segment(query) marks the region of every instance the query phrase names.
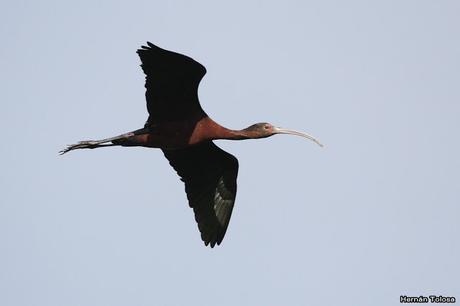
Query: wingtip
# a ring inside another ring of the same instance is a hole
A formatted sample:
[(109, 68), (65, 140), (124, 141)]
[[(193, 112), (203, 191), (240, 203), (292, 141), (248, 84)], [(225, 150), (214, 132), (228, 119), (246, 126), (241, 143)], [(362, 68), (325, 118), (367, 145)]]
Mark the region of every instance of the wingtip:
[(153, 44), (149, 41), (148, 42), (147, 40), (146, 45), (141, 45), (141, 48), (137, 50), (138, 54), (140, 51), (150, 50), (154, 48), (158, 48), (157, 46)]
[(221, 245), (220, 244), (221, 241), (213, 240), (203, 240), (205, 246), (209, 246), (209, 247), (213, 248), (217, 245)]
[(216, 244), (216, 242), (214, 241), (209, 243), (208, 241), (208, 245), (212, 248), (214, 248)]

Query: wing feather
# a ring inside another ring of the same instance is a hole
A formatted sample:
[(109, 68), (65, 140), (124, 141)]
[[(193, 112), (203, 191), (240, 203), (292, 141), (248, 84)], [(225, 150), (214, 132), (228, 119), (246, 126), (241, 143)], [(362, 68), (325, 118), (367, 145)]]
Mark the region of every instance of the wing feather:
[(201, 237), (205, 244), (212, 247), (221, 243), (225, 235), (234, 205), (236, 195), (237, 187), (238, 160), (232, 155), (219, 148), (212, 141), (208, 141), (182, 149), (174, 150), (163, 150), (165, 156), (181, 178), (185, 185), (185, 189), (190, 207), (193, 208), (196, 222), (201, 233)]
[(189, 57), (181, 54), (166, 50), (147, 42), (147, 46), (142, 46), (137, 52), (142, 62), (141, 66), (146, 76), (146, 91), (147, 109), (149, 113), (149, 118), (146, 124), (152, 124), (162, 122), (183, 120), (192, 116), (202, 117), (206, 115), (200, 106), (197, 93), (199, 84), (206, 72), (205, 67), (196, 61)]

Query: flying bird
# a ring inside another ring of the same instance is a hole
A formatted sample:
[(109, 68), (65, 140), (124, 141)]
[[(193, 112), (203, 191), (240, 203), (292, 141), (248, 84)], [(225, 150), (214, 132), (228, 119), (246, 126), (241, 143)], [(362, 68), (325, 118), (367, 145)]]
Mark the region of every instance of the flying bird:
[(212, 141), (218, 139), (238, 140), (264, 138), (277, 134), (289, 134), (305, 137), (322, 146), (320, 142), (306, 133), (274, 126), (269, 123), (257, 123), (241, 130), (234, 130), (223, 127), (211, 119), (200, 106), (198, 95), (198, 86), (206, 71), (205, 67), (188, 56), (166, 50), (147, 42), (147, 46), (142, 46), (137, 52), (141, 61), (141, 66), (146, 76), (146, 95), (148, 118), (143, 128), (117, 136), (99, 140), (82, 141), (68, 146), (58, 153), (63, 154), (76, 149), (92, 149), (110, 146), (139, 146), (153, 148), (160, 148), (185, 185), (185, 190), (189, 204), (193, 210), (203, 242), (212, 247), (221, 243), (225, 235), (234, 206), (237, 189), (238, 159), (220, 148)]

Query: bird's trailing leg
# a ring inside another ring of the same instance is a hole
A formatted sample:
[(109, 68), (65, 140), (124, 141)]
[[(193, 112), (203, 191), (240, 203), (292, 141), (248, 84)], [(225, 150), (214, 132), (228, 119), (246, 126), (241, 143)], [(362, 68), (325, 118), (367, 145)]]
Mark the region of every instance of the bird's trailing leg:
[(70, 151), (77, 149), (93, 149), (101, 147), (105, 147), (119, 145), (114, 143), (108, 143), (110, 142), (122, 139), (126, 139), (130, 137), (135, 136), (137, 131), (133, 132), (131, 132), (117, 136), (100, 140), (93, 140), (81, 141), (76, 144), (69, 145), (64, 149), (60, 151), (59, 152), (60, 155), (64, 154)]

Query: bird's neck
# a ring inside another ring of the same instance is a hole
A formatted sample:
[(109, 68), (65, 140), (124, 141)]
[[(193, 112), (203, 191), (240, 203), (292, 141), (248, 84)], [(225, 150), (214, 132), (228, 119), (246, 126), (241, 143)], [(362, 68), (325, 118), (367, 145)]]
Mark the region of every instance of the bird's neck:
[(205, 124), (208, 135), (207, 139), (218, 139), (237, 140), (241, 140), (248, 139), (252, 138), (250, 134), (245, 129), (241, 130), (233, 130), (222, 126), (211, 119), (208, 116), (205, 120)]
[(219, 139), (236, 140), (241, 140), (253, 138), (243, 130), (234, 130), (223, 127), (222, 126), (219, 130), (218, 134), (211, 138), (215, 139)]
[(221, 139), (238, 140), (251, 139), (252, 137), (244, 130), (236, 130), (226, 129), (228, 130), (228, 134), (223, 138)]
[(254, 134), (253, 131), (246, 129), (236, 130), (228, 129), (222, 126), (223, 130), (221, 132), (222, 137), (219, 137), (219, 139), (238, 140), (253, 139), (258, 137)]

